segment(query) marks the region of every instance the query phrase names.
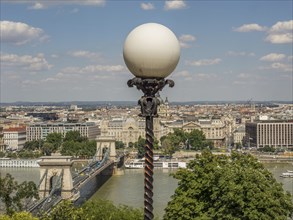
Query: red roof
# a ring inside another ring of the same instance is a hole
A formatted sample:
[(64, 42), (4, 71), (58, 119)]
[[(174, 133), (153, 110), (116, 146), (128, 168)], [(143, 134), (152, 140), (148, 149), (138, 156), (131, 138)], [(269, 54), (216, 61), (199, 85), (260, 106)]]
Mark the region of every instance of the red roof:
[(25, 132), (26, 131), (26, 127), (11, 127), (7, 129), (3, 129), (3, 132)]

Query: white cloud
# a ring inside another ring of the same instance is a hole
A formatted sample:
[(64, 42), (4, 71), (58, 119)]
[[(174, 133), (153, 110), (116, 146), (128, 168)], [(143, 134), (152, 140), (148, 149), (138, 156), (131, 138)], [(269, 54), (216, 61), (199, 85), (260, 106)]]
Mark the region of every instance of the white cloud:
[(290, 21), (280, 21), (275, 24), (270, 28), (265, 27), (258, 24), (246, 24), (234, 29), (234, 31), (241, 32), (261, 31), (266, 31), (267, 37), (266, 35), (265, 41), (275, 44), (293, 43), (293, 20), (288, 20)]
[(266, 61), (273, 62), (283, 60), (286, 56), (283, 54), (271, 53), (269, 54), (268, 54), (260, 58), (261, 61)]
[(251, 52), (250, 53), (246, 52), (240, 52), (232, 51), (228, 51), (227, 54), (229, 56), (255, 56), (255, 53)]
[(44, 4), (40, 2), (35, 2), (34, 5), (30, 6), (29, 9), (31, 9), (38, 10), (47, 8), (48, 7)]
[(179, 38), (181, 41), (188, 42), (192, 42), (196, 40), (196, 38), (192, 35), (188, 34), (184, 34), (179, 37)]
[(185, 4), (184, 0), (167, 0), (169, 1), (165, 1), (164, 9), (167, 10), (174, 10), (186, 8), (186, 4)]
[(270, 33), (266, 38), (265, 40), (271, 43), (275, 44), (292, 43), (293, 41), (293, 34), (291, 33), (282, 33), (284, 34), (280, 33), (278, 34)]
[(234, 28), (234, 31), (239, 32), (244, 32), (259, 31), (266, 31), (267, 29), (266, 27), (258, 25), (259, 24), (245, 24), (237, 28)]
[(245, 79), (250, 78), (253, 76), (251, 74), (243, 73), (239, 73), (241, 74), (237, 75), (237, 78)]
[(82, 50), (78, 50), (80, 51), (73, 51), (68, 53), (69, 55), (74, 57), (78, 57), (94, 60), (101, 60), (102, 57), (100, 53), (96, 53), (88, 51)]
[(120, 72), (125, 70), (124, 66), (120, 65), (88, 65), (90, 66), (80, 67), (70, 67), (64, 68), (61, 72), (61, 73), (70, 74), (85, 74), (101, 72)]
[(194, 42), (196, 39), (197, 38), (192, 35), (188, 34), (184, 34), (180, 36), (179, 39), (179, 43), (182, 48), (189, 48), (191, 47), (190, 44), (187, 43), (192, 42)]
[(291, 72), (292, 74), (293, 70), (292, 63), (291, 64), (276, 62), (273, 63), (268, 66), (262, 66), (258, 68), (261, 70), (278, 70), (282, 72)]
[(0, 21), (1, 37), (1, 42), (7, 43), (11, 43), (17, 45), (21, 45), (25, 44), (34, 40), (38, 40), (41, 41), (49, 37), (45, 35), (43, 30), (42, 29), (30, 26), (27, 24), (19, 22), (7, 21)]
[(183, 70), (184, 71), (176, 72), (172, 75), (174, 76), (172, 77), (179, 78), (186, 80), (191, 80), (192, 78), (191, 73), (190, 75), (189, 71)]
[(293, 20), (289, 20), (291, 21), (286, 21), (278, 22), (274, 25), (273, 25), (269, 31), (270, 32), (279, 33), (284, 32), (288, 32), (293, 30)]
[(293, 71), (292, 69), (292, 65), (287, 64), (283, 63), (275, 62), (277, 63), (272, 63), (271, 68), (274, 69), (278, 69), (285, 72), (291, 72)]
[(218, 64), (222, 61), (220, 58), (215, 58), (217, 59), (205, 59), (193, 61), (187, 61), (186, 63), (187, 65), (196, 66), (206, 66)]
[(154, 5), (151, 3), (141, 3), (141, 8), (144, 10), (151, 10), (155, 9)]
[(196, 80), (200, 81), (204, 80), (208, 80), (213, 79), (219, 77), (215, 74), (211, 74), (201, 73), (197, 73), (199, 74), (195, 74)]
[(34, 57), (33, 57), (29, 55), (20, 56), (15, 54), (1, 54), (0, 61), (1, 59), (1, 66), (4, 68), (14, 68), (16, 67), (21, 68), (25, 70), (36, 71), (47, 70), (51, 68), (53, 66), (48, 63), (43, 54), (42, 55), (41, 53)]
[(5, 1), (9, 3), (20, 4), (29, 4), (29, 9), (38, 10), (46, 9), (54, 6), (61, 5), (67, 5), (71, 4), (71, 5), (98, 6), (104, 6), (106, 2), (106, 0), (69, 0), (71, 1), (65, 0), (58, 1), (40, 0), (15, 0), (11, 1)]

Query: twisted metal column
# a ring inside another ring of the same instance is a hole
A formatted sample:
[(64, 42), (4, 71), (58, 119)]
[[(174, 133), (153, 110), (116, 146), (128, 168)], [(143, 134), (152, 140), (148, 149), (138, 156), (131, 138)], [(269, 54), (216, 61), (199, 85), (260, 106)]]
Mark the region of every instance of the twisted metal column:
[(154, 140), (153, 125), (153, 117), (151, 116), (147, 116), (146, 119), (146, 130), (145, 128), (146, 133), (145, 154), (145, 160), (144, 177), (145, 175), (144, 184), (145, 191), (144, 194), (144, 206), (145, 206), (144, 210), (145, 216), (145, 220), (153, 219), (153, 208), (152, 203), (153, 205), (153, 198), (152, 200), (153, 194), (153, 167), (154, 169), (153, 162), (153, 144)]
[(138, 90), (142, 90), (144, 94), (141, 98), (138, 103), (141, 107), (141, 112), (140, 116), (145, 117), (146, 123), (146, 129), (145, 127), (146, 135), (145, 151), (144, 186), (144, 220), (151, 220), (154, 218), (153, 211), (153, 168), (154, 170), (153, 161), (153, 145), (154, 141), (153, 124), (153, 118), (158, 116), (157, 112), (157, 108), (160, 104), (160, 100), (158, 96), (156, 96), (158, 92), (162, 90), (164, 86), (168, 84), (171, 87), (175, 86), (173, 80), (166, 80), (162, 78), (150, 79), (134, 78), (128, 81), (128, 86), (131, 87), (136, 86)]

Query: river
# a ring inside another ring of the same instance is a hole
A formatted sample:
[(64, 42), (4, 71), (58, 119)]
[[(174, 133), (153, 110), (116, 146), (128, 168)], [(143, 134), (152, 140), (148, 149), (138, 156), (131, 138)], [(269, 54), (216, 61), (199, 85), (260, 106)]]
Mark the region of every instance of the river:
[[(97, 198), (106, 199), (112, 201), (117, 205), (122, 204), (138, 208), (143, 208), (144, 174), (143, 170), (125, 170), (125, 175), (113, 176), (93, 195), (91, 199)], [(164, 213), (164, 209), (177, 186), (177, 180), (170, 176), (171, 170), (155, 169), (154, 172), (154, 214), (157, 216), (162, 217)], [(9, 173), (19, 182), (33, 180), (37, 185), (40, 177), (39, 168), (0, 168), (1, 177), (8, 173)], [(286, 172), (286, 170), (293, 170), (292, 164), (274, 164), (265, 164), (265, 167), (269, 169), (277, 180), (283, 184), (284, 189), (293, 194), (293, 178), (283, 178), (279, 177), (282, 172)]]

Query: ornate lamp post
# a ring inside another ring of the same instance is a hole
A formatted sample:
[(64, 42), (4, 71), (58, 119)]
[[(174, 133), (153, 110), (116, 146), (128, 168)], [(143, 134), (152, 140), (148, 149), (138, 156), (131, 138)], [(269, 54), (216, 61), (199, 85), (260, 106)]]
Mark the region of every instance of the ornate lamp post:
[(123, 53), (124, 60), (126, 65), (130, 71), (135, 77), (127, 82), (128, 86), (131, 87), (136, 86), (138, 90), (141, 90), (144, 94), (140, 99), (138, 103), (141, 107), (141, 117), (145, 117), (146, 123), (145, 163), (145, 177), (144, 182), (145, 186), (144, 199), (144, 219), (146, 220), (153, 219), (153, 167), (153, 144), (154, 140), (153, 125), (153, 118), (158, 116), (157, 112), (157, 108), (160, 103), (160, 99), (158, 97), (158, 92), (162, 90), (167, 83), (171, 87), (175, 86), (172, 80), (165, 79), (176, 67), (179, 61), (180, 55), (180, 48), (178, 40), (172, 31), (165, 26), (155, 23), (148, 23), (139, 26), (132, 30), (127, 37), (124, 44)]

